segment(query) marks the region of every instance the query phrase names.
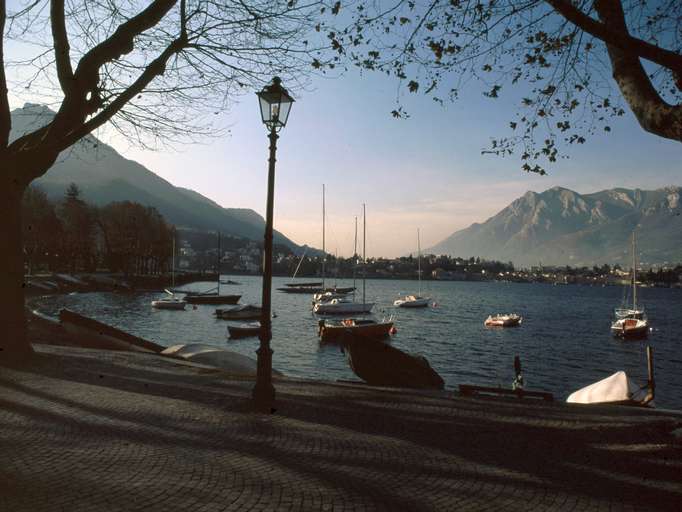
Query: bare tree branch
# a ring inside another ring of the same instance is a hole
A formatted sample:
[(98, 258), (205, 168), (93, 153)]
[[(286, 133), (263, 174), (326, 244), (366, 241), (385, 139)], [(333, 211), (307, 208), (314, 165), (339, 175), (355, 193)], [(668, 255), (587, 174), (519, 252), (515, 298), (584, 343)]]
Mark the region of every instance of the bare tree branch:
[[(584, 13), (570, 2), (563, 0), (545, 0), (569, 21), (588, 33), (610, 45), (618, 48), (625, 52), (635, 55), (673, 70), (682, 76), (682, 55), (631, 36), (627, 31), (610, 30), (607, 24), (599, 22)], [(599, 11), (599, 0), (594, 5)], [(622, 13), (622, 4), (618, 3)]]
[[(682, 105), (673, 106), (664, 101), (653, 86), (637, 55), (627, 51), (616, 45), (606, 44), (613, 71), (613, 77), (619, 87), (624, 98), (629, 105), (643, 129), (659, 136), (682, 142)], [(598, 0), (595, 4), (596, 9), (605, 26), (611, 31), (623, 33), (628, 32), (622, 7), (620, 0)]]
[(65, 96), (70, 96), (73, 85), (73, 72), (70, 60), (70, 49), (65, 21), (64, 0), (51, 0), (50, 11), (50, 17), (57, 74), (61, 88)]
[(8, 97), (8, 91), (5, 70), (4, 47), (4, 38), (5, 24), (7, 15), (6, 8), (6, 0), (0, 0), (0, 156), (4, 153), (7, 147), (11, 126), (11, 121)]

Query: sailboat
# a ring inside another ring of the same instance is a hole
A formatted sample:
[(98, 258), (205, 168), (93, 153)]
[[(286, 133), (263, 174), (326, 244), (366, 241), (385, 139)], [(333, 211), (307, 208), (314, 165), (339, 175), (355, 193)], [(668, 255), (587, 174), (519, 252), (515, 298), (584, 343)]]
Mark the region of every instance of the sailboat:
[[(165, 292), (170, 296), (154, 300), (151, 303), (152, 307), (159, 309), (184, 310), (187, 303), (185, 300), (177, 298), (173, 292), (165, 288)], [(173, 236), (172, 243), (172, 257), (171, 280), (171, 289), (175, 286), (174, 270), (175, 264), (175, 236)]]
[[(365, 299), (366, 297), (366, 279), (363, 271), (363, 285), (362, 302), (357, 302), (341, 297), (334, 298), (326, 302), (319, 302), (314, 304), (313, 311), (318, 314), (339, 314), (343, 315), (352, 314), (366, 314), (370, 313), (374, 305), (373, 303), (367, 303)], [(365, 206), (363, 203), (363, 263), (366, 258), (366, 215)]]
[(237, 304), (242, 295), (220, 295), (220, 270), (221, 252), (220, 233), (218, 233), (218, 250), (217, 273), (217, 285), (215, 288), (202, 292), (188, 292), (185, 299), (188, 303), (195, 304), (206, 304), (210, 305), (231, 304)]
[(626, 339), (630, 339), (643, 338), (647, 337), (649, 330), (649, 323), (644, 309), (638, 309), (637, 304), (636, 263), (636, 243), (635, 234), (633, 231), (632, 240), (632, 251), (633, 255), (632, 268), (632, 308), (617, 308), (614, 313), (616, 318), (611, 325), (611, 331), (614, 336)]
[(420, 235), (419, 229), (417, 230), (418, 246), (418, 295), (408, 295), (393, 302), (396, 307), (417, 308), (427, 307), (430, 301), (430, 298), (421, 296), (421, 264)]
[(340, 288), (335, 285), (329, 288), (325, 286), (326, 272), (326, 259), (327, 255), (326, 248), (326, 219), (325, 196), (325, 186), (323, 183), (322, 192), (322, 267), (321, 271), (322, 283), (322, 288), (314, 293), (313, 296), (312, 305), (322, 302), (325, 303), (329, 302), (334, 299), (345, 299), (347, 294), (355, 290), (355, 287), (349, 288), (351, 287)]

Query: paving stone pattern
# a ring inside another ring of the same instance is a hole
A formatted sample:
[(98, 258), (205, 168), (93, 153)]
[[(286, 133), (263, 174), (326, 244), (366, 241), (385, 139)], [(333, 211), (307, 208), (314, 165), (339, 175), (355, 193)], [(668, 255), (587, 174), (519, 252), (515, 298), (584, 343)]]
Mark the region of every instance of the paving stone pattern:
[(40, 347), (34, 365), (23, 369), (0, 368), (0, 511), (257, 511), (266, 510), (383, 511), (432, 510), (682, 510), (682, 452), (668, 432), (682, 425), (682, 416), (627, 408), (589, 408), (506, 399), (474, 399), (338, 384), (290, 380), (275, 381), (279, 400), (275, 414), (253, 413), (250, 398), (253, 381), (151, 355), (72, 348)]

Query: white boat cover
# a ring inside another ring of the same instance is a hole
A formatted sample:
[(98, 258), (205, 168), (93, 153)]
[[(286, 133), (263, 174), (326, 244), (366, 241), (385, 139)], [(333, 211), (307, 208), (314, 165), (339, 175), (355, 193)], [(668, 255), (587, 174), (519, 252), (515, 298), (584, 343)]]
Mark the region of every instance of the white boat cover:
[[(256, 375), (257, 365), (257, 361), (247, 356), (223, 349), (219, 347), (212, 345), (197, 343), (190, 343), (171, 346), (162, 351), (161, 354), (167, 356), (185, 359), (192, 362), (216, 367), (237, 374)], [(283, 374), (273, 368), (272, 373), (276, 376), (280, 376)]]
[(647, 394), (646, 389), (642, 389), (633, 381), (628, 377), (624, 371), (619, 371), (608, 377), (574, 392), (565, 401), (571, 403), (589, 404), (617, 402), (629, 400), (638, 401), (643, 401)]

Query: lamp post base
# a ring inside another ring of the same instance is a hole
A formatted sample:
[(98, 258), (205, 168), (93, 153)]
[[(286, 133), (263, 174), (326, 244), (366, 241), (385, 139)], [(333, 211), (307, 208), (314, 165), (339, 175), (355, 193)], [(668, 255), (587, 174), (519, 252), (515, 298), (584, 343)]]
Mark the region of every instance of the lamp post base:
[(275, 389), (271, 381), (272, 349), (268, 347), (260, 347), (257, 351), (258, 357), (257, 380), (252, 392), (252, 396), (254, 401), (254, 405), (257, 411), (262, 412), (271, 413), (275, 411), (274, 407), (275, 403)]

